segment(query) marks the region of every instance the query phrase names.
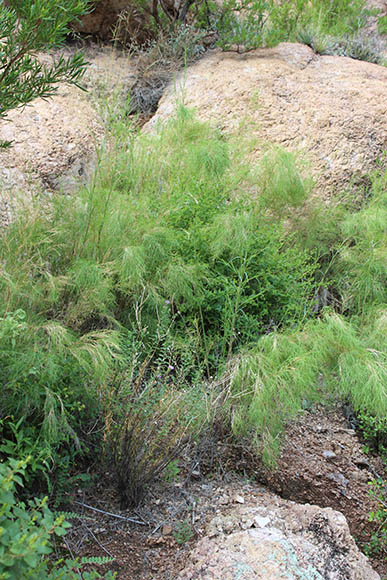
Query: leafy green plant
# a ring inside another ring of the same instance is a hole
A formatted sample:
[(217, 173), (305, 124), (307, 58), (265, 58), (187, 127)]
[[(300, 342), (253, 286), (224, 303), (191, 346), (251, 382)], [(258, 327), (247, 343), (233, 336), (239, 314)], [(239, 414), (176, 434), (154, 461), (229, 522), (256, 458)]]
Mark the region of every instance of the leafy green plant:
[(265, 44), (264, 36), (265, 32), (265, 26), (269, 16), (269, 6), (270, 2), (259, 0), (244, 0), (242, 3), (235, 0), (229, 0), (224, 4), (223, 9), (218, 25), (219, 37), (218, 44), (224, 50), (229, 50), (233, 49), (238, 52), (242, 52), (246, 50), (252, 50)]
[(343, 312), (351, 314), (358, 314), (363, 313), (366, 305), (374, 304), (381, 305), (385, 304), (387, 297), (387, 269), (385, 257), (385, 251), (387, 240), (384, 224), (387, 217), (387, 172), (383, 168), (372, 176), (372, 185), (367, 202), (360, 211), (349, 213), (340, 225), (343, 243), (334, 265), (333, 275), (341, 298)]
[(165, 467), (163, 478), (164, 476), (165, 481), (170, 482), (171, 482), (175, 481), (178, 477), (180, 473), (180, 469), (178, 465), (178, 460), (176, 459), (172, 461)]
[(33, 488), (35, 479), (39, 479), (43, 475), (49, 484), (48, 474), (51, 469), (51, 457), (50, 450), (46, 448), (34, 437), (35, 433), (34, 429), (29, 428), (24, 425), (24, 419), (20, 418), (16, 423), (11, 416), (0, 420), (1, 445), (0, 443), (0, 457), (4, 460), (11, 458), (17, 458), (24, 461), (29, 456), (29, 469), (24, 475), (24, 480), (25, 484), (29, 489)]
[(376, 417), (364, 411), (358, 412), (359, 427), (365, 440), (367, 451), (373, 451), (379, 454), (386, 463), (387, 461), (387, 419), (384, 417)]
[[(326, 309), (317, 320), (310, 320), (298, 328), (270, 334), (259, 339), (251, 351), (240, 354), (225, 373), (222, 383), (225, 390), (234, 434), (255, 433), (255, 443), (269, 465), (273, 463), (281, 445), (281, 434), (287, 421), (315, 402), (349, 399), (361, 419), (366, 437), (382, 452), (384, 448), (387, 384), (385, 347), (386, 319), (385, 305), (386, 295), (385, 229), (382, 225), (385, 221), (386, 172), (382, 169), (373, 176), (367, 199), (360, 210), (356, 211), (342, 207), (338, 209), (339, 221), (331, 220), (339, 226), (339, 235), (330, 239), (331, 252), (329, 260), (321, 262), (323, 276), (336, 296), (335, 305), (344, 315)], [(312, 215), (315, 228), (311, 235), (317, 244), (320, 227)], [(321, 218), (324, 239), (326, 223)]]
[(186, 543), (191, 540), (194, 534), (192, 527), (188, 519), (180, 522), (176, 524), (173, 533), (174, 538), (179, 545), (182, 545)]
[[(39, 580), (43, 577), (52, 580), (56, 579), (71, 580), (81, 579), (86, 580), (92, 580), (103, 577), (96, 572), (80, 572), (80, 563), (70, 560), (49, 561), (48, 557), (53, 553), (52, 540), (53, 536), (62, 537), (70, 526), (63, 515), (56, 515), (47, 507), (47, 498), (30, 500), (27, 505), (17, 500), (16, 487), (23, 486), (23, 476), (25, 472), (27, 461), (10, 460), (0, 464), (0, 576), (1, 580), (11, 580), (15, 578), (27, 578)], [(113, 573), (109, 573), (105, 576), (106, 580), (114, 578)]]
[(387, 35), (387, 15), (383, 15), (378, 18), (378, 30), (379, 34)]
[(386, 482), (381, 479), (375, 479), (369, 482), (370, 487), (369, 494), (377, 501), (377, 509), (369, 514), (369, 521), (374, 522), (377, 526), (375, 531), (373, 533), (370, 542), (365, 547), (365, 552), (369, 555), (376, 554), (384, 560), (387, 561), (387, 489)]
[(0, 118), (4, 117), (9, 110), (29, 103), (37, 97), (47, 98), (54, 93), (59, 82), (66, 82), (78, 84), (86, 66), (86, 62), (81, 54), (76, 54), (68, 58), (61, 56), (51, 64), (44, 64), (35, 56), (39, 51), (52, 48), (62, 43), (68, 31), (68, 25), (87, 11), (88, 5), (87, 0), (65, 0), (64, 2), (56, 0), (8, 0), (8, 8), (3, 2), (0, 7), (0, 35), (2, 42), (2, 48), (0, 58)]

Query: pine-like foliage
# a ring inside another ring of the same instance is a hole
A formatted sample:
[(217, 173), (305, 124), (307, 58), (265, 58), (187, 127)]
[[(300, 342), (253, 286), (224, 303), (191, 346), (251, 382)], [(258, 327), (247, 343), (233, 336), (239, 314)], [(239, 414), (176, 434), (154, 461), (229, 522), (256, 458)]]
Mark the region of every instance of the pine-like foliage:
[(0, 65), (0, 118), (4, 117), (9, 110), (29, 103), (37, 97), (47, 98), (54, 93), (59, 82), (69, 82), (77, 84), (83, 74), (86, 64), (82, 54), (77, 54), (68, 58), (62, 56), (51, 64), (43, 64), (36, 55), (40, 51), (60, 45), (63, 41), (68, 31), (68, 26), (72, 21), (86, 12), (88, 7), (88, 0), (9, 0), (0, 4), (0, 38), (1, 42)]

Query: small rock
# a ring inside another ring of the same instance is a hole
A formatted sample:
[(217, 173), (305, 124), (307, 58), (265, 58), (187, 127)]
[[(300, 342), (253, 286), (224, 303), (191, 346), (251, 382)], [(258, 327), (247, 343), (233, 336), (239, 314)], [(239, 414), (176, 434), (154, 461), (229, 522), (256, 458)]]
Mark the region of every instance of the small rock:
[(369, 468), (370, 466), (370, 464), (367, 458), (357, 457), (358, 458), (354, 458), (353, 461), (355, 465), (361, 468)]
[(240, 504), (244, 504), (245, 502), (244, 497), (240, 495), (236, 495), (234, 499), (235, 502)]
[(343, 474), (342, 473), (338, 473), (337, 476), (337, 480), (345, 486), (347, 486), (349, 482), (349, 480), (345, 478)]
[(325, 450), (324, 452), (323, 450), (323, 455), (325, 459), (330, 460), (331, 460), (337, 457), (337, 456), (334, 452), (329, 450)]
[(172, 526), (168, 525), (164, 525), (162, 528), (162, 535), (165, 536), (171, 535), (173, 530)]
[(270, 517), (266, 516), (267, 517), (260, 516), (256, 516), (255, 515), (254, 520), (256, 527), (260, 527), (261, 528), (266, 527), (269, 523), (270, 525)]
[(236, 529), (239, 527), (239, 522), (238, 522), (234, 519), (230, 517), (231, 518), (225, 518), (224, 520), (223, 527), (219, 526), (218, 530), (222, 529), (223, 532), (227, 533), (231, 533)]
[(249, 517), (243, 516), (241, 520), (240, 525), (241, 529), (245, 530), (253, 527), (255, 522), (253, 521), (255, 520)]

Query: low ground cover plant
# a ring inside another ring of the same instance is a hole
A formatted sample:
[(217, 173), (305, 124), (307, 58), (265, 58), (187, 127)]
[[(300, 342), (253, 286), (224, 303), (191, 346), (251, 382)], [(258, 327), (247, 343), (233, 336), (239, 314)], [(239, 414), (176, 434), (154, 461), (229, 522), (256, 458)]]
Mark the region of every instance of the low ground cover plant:
[(381, 478), (377, 478), (369, 482), (370, 488), (370, 496), (376, 500), (376, 509), (369, 514), (369, 520), (377, 525), (369, 543), (364, 546), (367, 555), (377, 554), (383, 561), (387, 562), (387, 486), (386, 481)]
[[(57, 515), (51, 511), (47, 504), (47, 498), (30, 500), (27, 504), (17, 499), (17, 488), (23, 486), (23, 479), (27, 467), (28, 459), (19, 461), (12, 459), (0, 464), (0, 579), (5, 580), (12, 580), (16, 578), (28, 578), (32, 580), (39, 580), (43, 578), (50, 580), (95, 580), (99, 578), (107, 580), (111, 580), (115, 577), (110, 571), (102, 577), (97, 571), (81, 572), (82, 563), (69, 559), (48, 559), (53, 552), (52, 540), (54, 536), (59, 539), (63, 536), (71, 525), (65, 518), (63, 514)], [(106, 559), (97, 559), (101, 564), (106, 563)]]

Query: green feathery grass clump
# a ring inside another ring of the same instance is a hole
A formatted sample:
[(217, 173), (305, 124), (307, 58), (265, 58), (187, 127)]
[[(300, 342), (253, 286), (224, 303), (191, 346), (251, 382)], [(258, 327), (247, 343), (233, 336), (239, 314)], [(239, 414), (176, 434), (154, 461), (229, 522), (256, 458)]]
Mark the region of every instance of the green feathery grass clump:
[[(254, 168), (245, 163), (239, 143), (179, 107), (175, 118), (151, 132), (136, 133), (121, 115), (108, 114), (109, 138), (100, 153), (98, 169), (92, 183), (71, 197), (57, 196), (45, 207), (28, 203), (0, 239), (0, 375), (3, 386), (0, 402), (3, 444), (0, 454), (38, 455), (43, 465), (60, 465), (67, 471), (79, 455), (94, 457), (103, 450), (114, 464), (124, 505), (138, 502), (148, 484), (217, 413), (231, 423), (234, 434), (254, 433), (254, 439), (268, 463), (276, 456), (285, 423), (314, 402), (349, 399), (356, 411), (372, 418), (385, 412), (385, 372), (383, 347), (385, 319), (385, 173), (379, 171), (359, 210), (349, 203), (324, 208), (308, 198), (313, 186), (292, 154), (272, 147)], [(315, 305), (318, 293), (326, 285), (332, 298), (329, 311)], [(225, 403), (211, 406), (211, 382), (226, 384), (226, 394), (214, 386), (216, 399)], [(50, 467), (48, 478), (62, 478)], [(35, 466), (37, 476), (46, 468)], [(25, 433), (24, 445), (17, 433)]]
[[(320, 263), (324, 271), (325, 282), (335, 294), (336, 312), (328, 308), (320, 317), (308, 321), (297, 329), (269, 334), (258, 341), (255, 347), (237, 357), (224, 376), (234, 432), (238, 434), (255, 433), (255, 440), (269, 465), (273, 462), (280, 448), (281, 438), (286, 422), (315, 403), (349, 401), (358, 415), (368, 417), (363, 427), (367, 430), (367, 425), (379, 421), (380, 433), (385, 429), (384, 420), (387, 414), (386, 300), (387, 296), (387, 248), (386, 239), (387, 203), (386, 172), (382, 170), (374, 174), (367, 200), (360, 211), (343, 211), (343, 206), (337, 209), (339, 219), (335, 222), (331, 213), (328, 220), (319, 225), (313, 215), (314, 230), (311, 237), (317, 245), (320, 231), (323, 241), (327, 234), (327, 221), (331, 219), (338, 229), (333, 236), (328, 265), (323, 252)], [(307, 238), (303, 241), (308, 246), (310, 242)]]
[(244, 434), (252, 431), (255, 435), (255, 441), (266, 462), (272, 464), (280, 448), (281, 438), (285, 424), (303, 410), (317, 403), (328, 403), (349, 400), (357, 413), (365, 410), (374, 417), (385, 418), (387, 410), (387, 373), (385, 343), (387, 324), (386, 311), (381, 309), (371, 313), (368, 320), (362, 322), (348, 321), (338, 314), (327, 312), (321, 319), (308, 322), (300, 331), (269, 335), (261, 339), (255, 349), (237, 358), (229, 376), (229, 398), (234, 433)]
[[(315, 255), (290, 238), (284, 225), (292, 208), (302, 205), (311, 185), (300, 177), (294, 158), (276, 149), (266, 155), (256, 177), (232, 153), (230, 144), (219, 131), (195, 119), (189, 111), (180, 107), (175, 118), (152, 133), (136, 134), (124, 120), (110, 118), (111, 139), (100, 154), (99, 167), (92, 184), (72, 197), (56, 196), (46, 209), (39, 203), (24, 208), (0, 238), (0, 346), (2, 391), (0, 401), (2, 412), (41, 441), (51, 459), (64, 448), (79, 451), (102, 443), (84, 434), (100, 423), (110, 435), (111, 445), (128, 443), (128, 433), (116, 434), (122, 424), (140, 434), (135, 424), (143, 424), (145, 408), (165, 404), (164, 393), (186, 407), (188, 398), (180, 396), (183, 389), (196, 392), (195, 400), (206, 404), (202, 396), (202, 382), (216, 374), (233, 354), (269, 330), (299, 323), (310, 314), (314, 290)], [(255, 180), (255, 199), (244, 194), (244, 187)], [(136, 423), (122, 408), (123, 404), (141, 416)], [(3, 426), (4, 438), (12, 436), (6, 422)], [(144, 404), (144, 392), (153, 402)], [(196, 404), (192, 413), (203, 415)], [(157, 431), (168, 437), (171, 429)], [(186, 417), (191, 425), (203, 424)]]

